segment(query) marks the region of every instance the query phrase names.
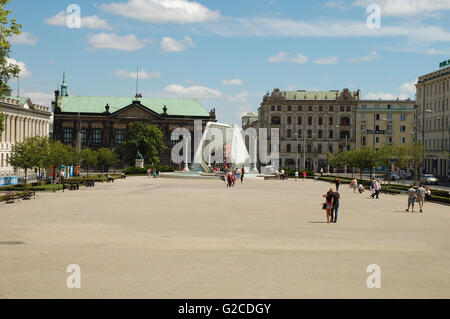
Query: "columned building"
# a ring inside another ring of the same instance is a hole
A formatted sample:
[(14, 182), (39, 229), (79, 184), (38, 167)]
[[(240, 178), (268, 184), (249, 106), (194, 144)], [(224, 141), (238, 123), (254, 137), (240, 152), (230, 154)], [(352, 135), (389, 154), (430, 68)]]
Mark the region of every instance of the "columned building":
[(277, 127), (280, 131), (280, 167), (285, 167), (289, 169), (302, 168), (318, 171), (322, 168), (325, 172), (329, 169), (327, 159), (328, 153), (346, 149), (350, 150), (355, 147), (357, 134), (356, 117), (357, 104), (360, 99), (360, 90), (352, 92), (348, 89), (327, 91), (307, 91), (303, 90), (293, 91), (281, 91), (275, 88), (272, 93), (267, 93), (264, 97), (258, 112), (258, 128), (268, 128), (268, 147), (270, 152), (270, 129)]
[(357, 117), (356, 121), (357, 129), (356, 148), (365, 147), (371, 147), (378, 149), (385, 144), (392, 145), (408, 144), (414, 142), (416, 137), (415, 124), (415, 114), (416, 110), (415, 106), (416, 102), (413, 100), (362, 100), (357, 103)]
[(35, 104), (28, 98), (21, 98), (5, 97), (0, 99), (0, 112), (4, 114), (5, 125), (5, 129), (0, 138), (0, 176), (11, 176), (20, 173), (7, 163), (14, 143), (20, 142), (29, 137), (39, 136), (44, 137), (49, 136), (49, 124), (51, 113), (48, 107)]
[(416, 85), (417, 111), (418, 140), (424, 144), (426, 150), (424, 161), (424, 171), (433, 174), (442, 179), (449, 179), (450, 167), (449, 155), (450, 149), (450, 131), (449, 120), (450, 114), (449, 109), (450, 87), (450, 66), (449, 66), (419, 77), (418, 82)]

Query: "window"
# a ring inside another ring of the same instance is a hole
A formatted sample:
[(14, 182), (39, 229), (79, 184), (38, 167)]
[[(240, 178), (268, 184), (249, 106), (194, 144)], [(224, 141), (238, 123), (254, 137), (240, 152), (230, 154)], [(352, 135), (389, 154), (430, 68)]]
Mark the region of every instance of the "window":
[(124, 131), (120, 129), (119, 129), (115, 131), (115, 144), (119, 145), (123, 144), (125, 137)]
[(375, 143), (379, 143), (379, 137), (376, 137), (375, 139)]
[(308, 106), (308, 111), (312, 111), (313, 109), (313, 107), (312, 106)]
[(376, 120), (380, 120), (380, 114), (375, 114), (375, 118)]
[(318, 153), (322, 153), (322, 144), (318, 144)]
[(292, 137), (292, 133), (291, 129), (287, 129), (287, 138), (291, 138)]
[(273, 104), (271, 107), (271, 111), (275, 111), (275, 106)]
[(291, 144), (287, 144), (287, 153), (290, 153), (291, 151)]
[(367, 130), (367, 126), (365, 125), (361, 125), (361, 131), (364, 132)]
[(319, 106), (319, 111), (322, 112), (323, 110), (323, 106)]
[(340, 106), (340, 111), (343, 112), (345, 111), (345, 106)]
[(405, 132), (406, 130), (406, 126), (400, 126), (400, 132)]
[(406, 144), (406, 137), (401, 137), (401, 142), (402, 144)]
[(329, 126), (332, 126), (334, 122), (334, 119), (331, 115), (329, 118)]
[(392, 132), (392, 125), (387, 125), (387, 130), (388, 132)]
[(405, 114), (401, 114), (400, 116), (400, 120), (402, 121), (406, 121), (406, 115)]
[(365, 110), (366, 108), (367, 110), (367, 105), (364, 104), (360, 107)]
[(272, 116), (271, 120), (271, 124), (275, 125), (279, 125), (281, 123), (281, 119), (280, 116)]
[(298, 111), (302, 112), (300, 111), (302, 111), (302, 106), (298, 106)]
[(277, 111), (281, 111), (281, 106), (277, 106)]
[(392, 117), (393, 119), (392, 114), (388, 114), (387, 117), (387, 121), (392, 121)]
[(292, 106), (288, 106), (288, 111), (292, 111)]
[(346, 109), (347, 112), (351, 112), (351, 106), (347, 106)]
[(312, 125), (312, 118), (310, 115), (308, 118), (308, 125)]
[(323, 132), (320, 128), (320, 130), (318, 130), (318, 137), (319, 139), (323, 138)]
[(366, 114), (362, 114), (361, 117), (361, 121), (366, 121), (367, 119), (366, 118)]
[(348, 117), (341, 117), (340, 121), (340, 125), (345, 126), (349, 126), (350, 124), (350, 118)]
[(332, 112), (334, 111), (334, 106), (329, 106), (329, 111)]
[(81, 142), (84, 146), (86, 144), (87, 140), (87, 131), (84, 127), (82, 130), (81, 128)]
[(312, 131), (313, 130), (309, 129), (307, 131), (307, 136), (308, 138), (312, 138)]
[(318, 120), (318, 124), (321, 125), (323, 125), (323, 118), (321, 115)]
[(329, 138), (332, 139), (333, 137), (333, 130), (329, 130)]
[(300, 115), (297, 120), (297, 124), (300, 125), (302, 125), (302, 118)]
[(307, 153), (312, 153), (312, 146), (313, 145), (309, 144), (307, 146)]
[(292, 124), (292, 118), (293, 117), (289, 116), (287, 118), (287, 124), (290, 125)]
[(102, 134), (101, 129), (94, 129), (93, 132), (92, 139), (92, 143), (97, 145), (100, 144), (101, 144), (101, 140)]
[(68, 144), (72, 143), (73, 139), (73, 133), (72, 128), (64, 128), (63, 133), (63, 142), (67, 144)]
[(388, 143), (392, 143), (392, 137), (388, 137)]
[(301, 138), (302, 136), (302, 131), (300, 128), (298, 131), (298, 138)]

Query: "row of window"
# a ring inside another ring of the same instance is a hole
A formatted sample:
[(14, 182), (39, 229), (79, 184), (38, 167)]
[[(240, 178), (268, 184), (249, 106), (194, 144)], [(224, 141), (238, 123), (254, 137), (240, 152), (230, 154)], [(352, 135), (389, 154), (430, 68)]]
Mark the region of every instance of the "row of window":
[(425, 130), (447, 130), (448, 128), (449, 123), (449, 118), (443, 119), (439, 118), (436, 118), (432, 119), (426, 119), (425, 122)]
[[(317, 136), (318, 139), (327, 138), (333, 139), (334, 132), (333, 130), (329, 130), (328, 132), (328, 136), (326, 136), (326, 130), (318, 129), (317, 131), (317, 135), (312, 129), (308, 129), (307, 131), (306, 129), (306, 137), (310, 139)], [(339, 132), (339, 138), (342, 139), (346, 139), (344, 138), (350, 139), (350, 132), (344, 130)], [(287, 128), (286, 133), (286, 138), (291, 138), (293, 137), (292, 130)], [(298, 136), (299, 139), (303, 138), (302, 132), (303, 134), (303, 132), (300, 128), (297, 132)]]
[[(340, 120), (339, 125), (345, 126), (349, 126), (351, 125), (351, 121), (349, 117), (341, 117)], [(281, 117), (276, 115), (275, 115), (271, 117), (271, 124), (276, 125), (280, 125), (281, 123)], [(307, 120), (307, 125), (313, 125), (313, 117), (308, 115)], [(330, 126), (334, 125), (334, 117), (330, 116), (329, 118), (328, 116), (328, 123)], [(302, 125), (303, 121), (303, 117), (298, 115), (297, 120), (297, 125)], [(321, 115), (318, 118), (318, 125), (323, 125), (324, 123), (324, 119)], [(292, 125), (293, 119), (290, 115), (287, 118), (287, 125)]]
[[(306, 149), (306, 153), (311, 153), (316, 152), (320, 154), (323, 153), (327, 153), (323, 151), (327, 150), (326, 149), (326, 145), (324, 148), (322, 144), (317, 144), (317, 148), (315, 149), (314, 149), (312, 144), (307, 144)], [(286, 144), (286, 153), (296, 153), (295, 143), (294, 145), (288, 144)], [(302, 145), (300, 143), (298, 146), (298, 153), (302, 153), (303, 151)], [(328, 152), (333, 152), (333, 145), (330, 144), (329, 147)]]
[[(449, 110), (449, 102), (447, 98), (444, 102), (444, 99), (441, 100), (427, 103), (425, 103), (425, 108), (426, 110), (430, 110), (433, 112), (443, 112), (444, 110), (447, 111)], [(424, 112), (423, 107), (421, 107), (421, 111)]]
[[(400, 114), (400, 121), (406, 121), (407, 117), (407, 115), (405, 114)], [(388, 121), (392, 121), (393, 119), (393, 115), (391, 114), (387, 114), (386, 116), (386, 120)], [(361, 114), (361, 121), (367, 121), (367, 114)], [(381, 115), (379, 114), (375, 114), (375, 120), (381, 120)]]
[(422, 93), (424, 93), (426, 97), (430, 97), (428, 96), (439, 94), (443, 94), (446, 86), (446, 89), (447, 93), (450, 89), (450, 82), (449, 80), (445, 80), (444, 82), (435, 83), (433, 84), (427, 85), (419, 90), (418, 93), (418, 98), (422, 97)]
[(428, 139), (430, 140), (425, 140), (425, 149), (428, 151), (448, 151), (450, 148), (450, 146), (447, 139)]
[[(287, 111), (291, 111), (295, 110), (296, 111), (300, 111), (300, 112), (304, 110), (310, 111), (317, 110), (321, 112), (327, 110), (327, 106), (318, 106), (318, 108), (314, 108), (313, 106), (304, 106), (306, 107), (300, 106), (291, 107), (293, 106), (287, 106)], [(347, 112), (351, 112), (351, 106), (344, 106), (336, 107), (336, 110), (334, 106), (328, 106), (328, 111), (332, 112), (336, 111)], [(282, 106), (278, 105), (279, 106), (272, 105), (271, 107), (271, 111), (282, 111)]]
[[(362, 146), (367, 146), (367, 138), (366, 136), (362, 136), (361, 138), (361, 142)], [(387, 137), (386, 143), (391, 144), (393, 143), (393, 138), (391, 137)], [(406, 144), (406, 137), (401, 137), (400, 139), (400, 143), (405, 144)], [(375, 142), (376, 144), (380, 143), (380, 139), (379, 137), (375, 137)]]
[[(393, 126), (391, 125), (387, 125), (386, 127), (386, 131), (392, 133), (393, 131)], [(361, 125), (361, 130), (362, 132), (366, 132), (368, 130), (367, 125)], [(400, 126), (399, 128), (399, 132), (406, 132), (406, 126)], [(376, 132), (383, 131), (385, 131), (380, 129), (380, 125), (375, 125), (375, 130)], [(370, 131), (373, 128), (369, 128)]]
[[(92, 137), (91, 143), (94, 145), (98, 145), (102, 144), (103, 130), (101, 129), (93, 129), (91, 139)], [(64, 128), (63, 133), (63, 142), (67, 144), (71, 144), (74, 140), (74, 128)], [(114, 132), (114, 143), (117, 145), (122, 145), (125, 140), (125, 131), (122, 129), (115, 129)], [(81, 142), (83, 145), (87, 145), (87, 129), (82, 128), (81, 131)]]

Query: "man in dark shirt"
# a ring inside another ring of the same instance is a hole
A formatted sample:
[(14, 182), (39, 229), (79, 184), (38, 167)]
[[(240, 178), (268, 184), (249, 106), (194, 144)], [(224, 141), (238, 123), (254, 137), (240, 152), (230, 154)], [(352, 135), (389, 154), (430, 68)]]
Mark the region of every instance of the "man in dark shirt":
[(331, 218), (333, 223), (335, 223), (337, 222), (340, 198), (340, 195), (337, 191), (332, 193), (333, 203), (332, 209), (331, 212)]
[(337, 176), (335, 180), (336, 192), (337, 192), (339, 188), (340, 182), (339, 178)]

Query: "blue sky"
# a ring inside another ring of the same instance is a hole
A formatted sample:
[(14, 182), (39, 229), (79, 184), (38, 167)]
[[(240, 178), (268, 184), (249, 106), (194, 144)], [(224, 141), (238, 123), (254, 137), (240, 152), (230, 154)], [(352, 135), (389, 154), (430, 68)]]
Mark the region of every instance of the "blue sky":
[[(140, 92), (147, 97), (197, 97), (207, 109), (216, 108), (219, 122), (240, 123), (240, 116), (247, 111), (256, 112), (265, 93), (276, 87), (285, 90), (305, 89), (309, 90), (360, 89), (364, 98), (414, 98), (414, 84), (418, 76), (437, 70), (439, 62), (450, 59), (450, 0), (327, 0), (323, 1), (265, 0), (228, 1), (216, 0), (117, 0), (45, 1), (11, 0), (13, 15), (23, 27), (21, 36), (13, 39), (11, 58), (23, 67), (20, 86), (21, 96), (30, 96), (34, 102), (49, 105), (53, 92), (62, 80), (62, 72), (66, 71), (70, 95), (134, 96), (136, 64), (140, 66)], [(381, 11), (381, 28), (367, 27), (367, 5), (377, 3)], [(77, 4), (81, 9), (81, 28), (67, 28), (67, 6)], [(18, 86), (15, 80), (11, 84), (14, 91)]]

